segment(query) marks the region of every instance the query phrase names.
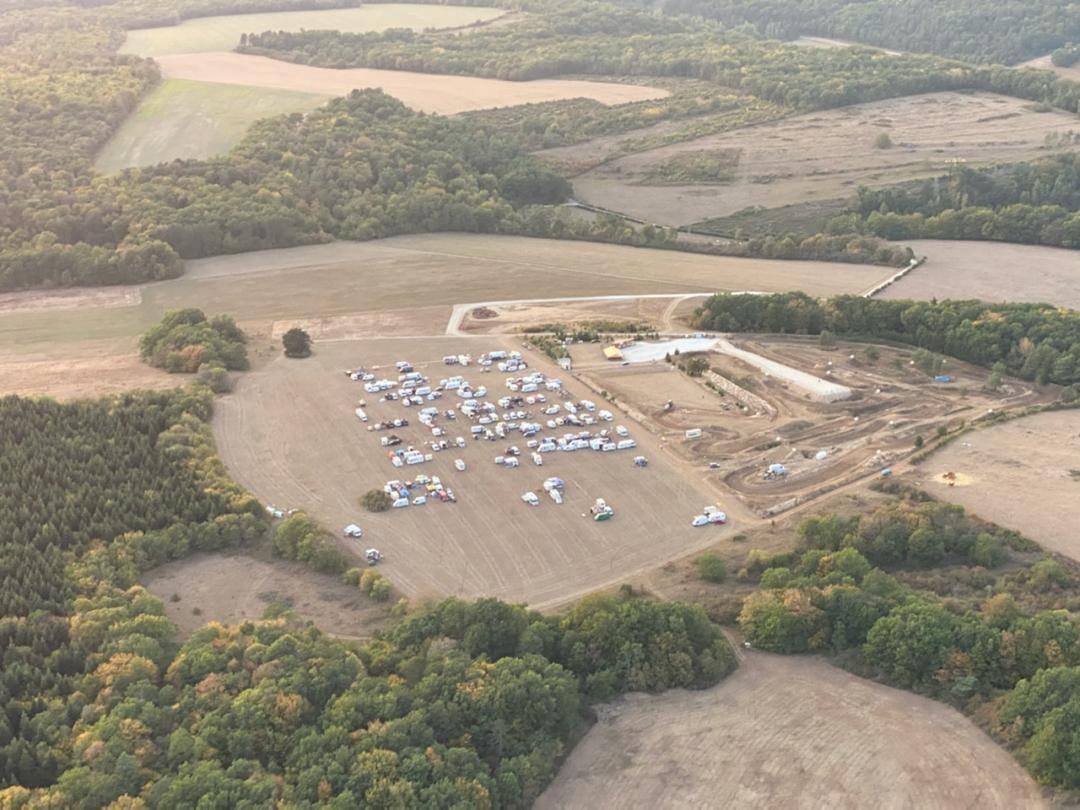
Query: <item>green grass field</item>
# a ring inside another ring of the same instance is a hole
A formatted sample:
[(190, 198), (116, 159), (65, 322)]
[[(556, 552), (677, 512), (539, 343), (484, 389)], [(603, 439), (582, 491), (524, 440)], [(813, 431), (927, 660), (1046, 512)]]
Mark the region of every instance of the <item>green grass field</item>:
[(310, 111), (327, 101), (328, 97), (289, 91), (183, 80), (166, 80), (147, 96), (106, 145), (95, 160), (95, 166), (100, 172), (111, 173), (128, 167), (151, 165), (180, 158), (204, 158), (225, 152), (240, 141), (251, 124), (258, 120), (276, 115)]
[(243, 33), (259, 33), (269, 30), (298, 31), (302, 29), (336, 30), (344, 32), (360, 32), (379, 31), (389, 28), (410, 28), (418, 30), (429, 28), (451, 28), (493, 19), (504, 14), (503, 10), (494, 8), (409, 4), (375, 4), (355, 8), (217, 16), (188, 20), (179, 25), (130, 31), (120, 52), (145, 56), (234, 50)]

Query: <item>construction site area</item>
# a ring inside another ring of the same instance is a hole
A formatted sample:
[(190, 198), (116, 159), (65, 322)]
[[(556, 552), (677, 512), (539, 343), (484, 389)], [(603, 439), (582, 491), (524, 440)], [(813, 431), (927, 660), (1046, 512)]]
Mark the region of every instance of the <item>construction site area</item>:
[(816, 338), (764, 337), (720, 339), (704, 336), (623, 347), (621, 362), (614, 362), (595, 344), (572, 347), (574, 372), (596, 390), (604, 391), (658, 439), (673, 456), (692, 467), (711, 489), (726, 492), (759, 518), (770, 518), (868, 476), (889, 476), (922, 445), (999, 409), (1047, 401), (1035, 386), (1010, 379), (993, 391), (986, 389), (987, 371), (951, 359), (931, 361), (945, 363), (936, 374), (919, 365), (910, 350), (850, 343), (822, 349)]

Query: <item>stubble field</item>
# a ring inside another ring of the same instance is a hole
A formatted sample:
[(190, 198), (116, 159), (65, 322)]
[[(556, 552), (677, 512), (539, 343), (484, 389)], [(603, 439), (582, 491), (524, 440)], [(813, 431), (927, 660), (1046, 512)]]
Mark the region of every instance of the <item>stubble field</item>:
[[(935, 497), (960, 504), (982, 517), (1019, 532), (1052, 551), (1080, 561), (1080, 535), (1076, 528), (1080, 520), (1080, 411), (1061, 411), (1036, 415), (967, 434), (932, 456), (919, 468), (917, 479)], [(951, 487), (939, 477), (946, 472), (956, 472), (960, 483)]]
[[(325, 324), (331, 338), (411, 334), (436, 335), (445, 333), (452, 304), (506, 299), (622, 294), (709, 292), (750, 288), (771, 291), (802, 289), (817, 296), (864, 290), (890, 274), (887, 268), (837, 263), (769, 261), (718, 257), (592, 243), (467, 234), (429, 234), (358, 243), (342, 242), (188, 261), (184, 277), (140, 286), (131, 306), (97, 305), (97, 291), (63, 298), (64, 311), (41, 311), (39, 292), (7, 295), (0, 330), (0, 394), (14, 391), (67, 394), (71, 388), (55, 364), (99, 362), (106, 357), (125, 357), (132, 369), (140, 369), (135, 353), (137, 336), (158, 320), (165, 310), (190, 306), (231, 314), (249, 330), (258, 346), (270, 345), (274, 331), (296, 322)], [(86, 396), (96, 392), (93, 375), (87, 375)], [(17, 388), (10, 369), (20, 368)]]
[(979, 299), (990, 302), (1012, 301), (1045, 303), (1080, 309), (1080, 256), (1077, 251), (1043, 246), (969, 241), (914, 240), (903, 243), (910, 246), (918, 256), (928, 256), (928, 261), (877, 296), (887, 299)]
[[(942, 174), (956, 161), (977, 164), (1026, 160), (1050, 153), (1045, 144), (1047, 134), (1077, 129), (1075, 118), (1063, 112), (1034, 112), (1028, 102), (997, 95), (946, 92), (905, 97), (806, 114), (634, 154), (608, 163), (574, 178), (575, 193), (586, 202), (666, 225), (682, 225), (729, 215), (754, 205), (767, 208), (853, 196), (858, 185), (881, 186)], [(705, 179), (686, 184), (654, 185), (648, 178), (673, 160), (720, 151), (738, 156), (731, 181), (712, 185)], [(545, 153), (572, 163), (574, 149), (588, 149), (585, 145)], [(882, 132), (891, 138), (892, 148), (876, 148), (875, 141)]]
[(1046, 807), (1037, 785), (1012, 757), (957, 711), (928, 699), (863, 680), (817, 658), (747, 654), (738, 670), (718, 686), (699, 692), (674, 690), (658, 696), (631, 694), (599, 709), (600, 720), (580, 741), (536, 805), (539, 810), (572, 807), (730, 807), (938, 809), (975, 808), (1008, 810)]
[(274, 115), (310, 111), (330, 98), (346, 95), (354, 89), (379, 88), (416, 110), (447, 115), (473, 110), (582, 97), (610, 105), (665, 97), (667, 90), (613, 82), (548, 80), (520, 82), (384, 70), (318, 68), (233, 52), (242, 34), (270, 30), (294, 31), (320, 29), (353, 32), (381, 31), (388, 28), (441, 29), (480, 25), (499, 19), (506, 11), (496, 8), (414, 4), (373, 4), (357, 8), (217, 16), (188, 20), (179, 25), (130, 31), (121, 52), (156, 58), (166, 82), (146, 97), (97, 157), (97, 169), (107, 172), (181, 158), (204, 158), (229, 151), (255, 121)]

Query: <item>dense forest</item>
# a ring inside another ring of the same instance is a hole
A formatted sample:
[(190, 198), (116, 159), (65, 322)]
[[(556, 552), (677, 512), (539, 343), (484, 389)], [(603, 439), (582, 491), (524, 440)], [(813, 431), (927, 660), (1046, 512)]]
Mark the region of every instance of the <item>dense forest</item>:
[(1080, 248), (1080, 155), (1070, 153), (1033, 163), (1020, 163), (980, 169), (958, 166), (945, 176), (903, 186), (859, 190), (858, 201), (854, 211), (829, 223), (828, 229), (843, 233), (859, 231), (889, 239), (927, 238), (992, 240)]
[(994, 735), (1019, 751), (1022, 761), (1041, 782), (1069, 788), (1080, 787), (1074, 761), (1080, 737), (1080, 625), (1072, 614), (1080, 597), (1080, 573), (1076, 566), (1038, 553), (1037, 547), (1016, 535), (968, 517), (961, 507), (930, 501), (916, 491), (890, 501), (863, 517), (816, 516), (800, 524), (801, 547), (778, 555), (753, 554), (741, 577), (759, 582), (761, 589), (745, 600), (738, 622), (754, 646), (778, 652), (825, 652), (839, 655), (844, 665), (861, 673), (950, 702), (971, 713), (990, 718)]
[(1012, 64), (1040, 56), (1080, 38), (1080, 21), (1071, 0), (999, 0), (990, 4), (984, 0), (905, 0), (801, 0), (795, 3), (784, 0), (622, 0), (626, 5), (657, 8), (668, 14), (696, 16), (734, 27), (749, 23), (764, 37), (786, 40), (812, 35), (845, 39), (869, 45), (915, 52), (933, 53), (979, 63)]
[(799, 292), (758, 296), (720, 294), (712, 297), (695, 312), (694, 323), (697, 327), (728, 332), (761, 332), (791, 334), (819, 334), (825, 330), (835, 335), (897, 341), (988, 367), (1001, 363), (1004, 371), (1024, 379), (1068, 385), (1080, 384), (1080, 313), (1041, 304), (988, 304), (976, 301), (921, 302), (873, 299), (847, 295), (819, 301)]
[(0, 806), (10, 808), (329, 806), (336, 807), (527, 807), (549, 781), (588, 704), (626, 691), (709, 686), (735, 668), (734, 651), (699, 607), (610, 597), (588, 599), (562, 616), (548, 617), (489, 599), (471, 603), (454, 600), (415, 608), (392, 630), (364, 644), (349, 646), (285, 616), (228, 627), (212, 622), (180, 645), (162, 603), (137, 584), (141, 572), (195, 550), (212, 550), (260, 541), (269, 529), (263, 507), (227, 478), (209, 433), (210, 393), (199, 388), (62, 404), (47, 400), (0, 398), (0, 657)]

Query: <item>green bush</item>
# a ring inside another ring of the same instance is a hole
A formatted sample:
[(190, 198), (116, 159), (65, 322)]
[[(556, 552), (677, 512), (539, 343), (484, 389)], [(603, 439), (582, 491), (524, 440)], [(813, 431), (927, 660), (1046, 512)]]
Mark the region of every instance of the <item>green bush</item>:
[(707, 553), (698, 558), (695, 562), (696, 569), (700, 578), (708, 582), (716, 583), (720, 583), (725, 580), (727, 575), (726, 562), (719, 556), (713, 553)]
[(390, 509), (393, 503), (393, 499), (391, 495), (382, 489), (375, 488), (368, 491), (361, 497), (360, 502), (362, 507), (371, 512), (384, 512)]
[(151, 365), (173, 373), (194, 373), (204, 365), (232, 370), (246, 370), (248, 366), (245, 336), (230, 316), (220, 315), (208, 320), (200, 309), (190, 308), (167, 311), (159, 324), (147, 331), (140, 340), (140, 352), (143, 359)]

